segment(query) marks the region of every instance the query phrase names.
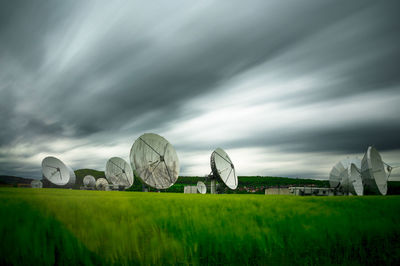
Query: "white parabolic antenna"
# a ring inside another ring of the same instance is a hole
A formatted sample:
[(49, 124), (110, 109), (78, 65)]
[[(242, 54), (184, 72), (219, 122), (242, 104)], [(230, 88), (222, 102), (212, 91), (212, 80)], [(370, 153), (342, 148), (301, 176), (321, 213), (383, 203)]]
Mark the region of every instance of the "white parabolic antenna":
[(51, 182), (51, 183), (55, 185), (60, 186), (70, 187), (75, 184), (76, 177), (74, 172), (71, 168), (67, 166), (60, 160), (54, 157), (49, 157), (43, 158), (42, 165), (42, 171), (44, 178)]
[(360, 169), (353, 163), (352, 162), (350, 166), (348, 169), (349, 183), (353, 185), (351, 186), (350, 187), (351, 193), (355, 195), (362, 196), (364, 193), (363, 183), (362, 181)]
[(206, 194), (207, 190), (206, 186), (203, 182), (199, 181), (197, 183), (197, 188), (198, 192), (202, 194)]
[(86, 175), (83, 179), (83, 183), (85, 187), (95, 187), (96, 185), (96, 179), (92, 176), (90, 175)]
[(339, 188), (342, 192), (346, 193), (350, 193), (353, 195), (363, 196), (363, 185), (359, 168), (357, 167), (355, 163), (350, 163), (350, 164), (340, 175), (341, 179)]
[(96, 189), (99, 190), (106, 190), (108, 186), (108, 183), (106, 179), (104, 178), (98, 178), (96, 181)]
[(238, 185), (238, 179), (236, 175), (234, 166), (230, 158), (224, 150), (220, 148), (217, 148), (211, 155), (211, 168), (214, 176), (221, 179), (221, 181), (225, 183), (230, 189), (236, 189)]
[(128, 188), (133, 185), (134, 179), (133, 172), (131, 167), (126, 161), (121, 158), (117, 157), (112, 157), (107, 161), (106, 166), (105, 174), (108, 181), (114, 185), (118, 185), (125, 186), (125, 188)]
[(136, 140), (133, 145), (130, 152), (130, 161), (133, 169), (141, 180), (141, 181), (150, 186), (157, 189), (166, 189), (173, 185), (178, 179), (180, 167), (178, 157), (176, 152), (172, 145), (165, 139), (157, 134), (149, 133), (145, 133)]
[(361, 176), (364, 184), (365, 194), (370, 194), (387, 195), (387, 181), (388, 177), (385, 171), (384, 163), (378, 151), (374, 147), (370, 146), (364, 156), (362, 160), (361, 172)]
[[(349, 168), (351, 163), (355, 164), (356, 166), (360, 168), (361, 166), (361, 160), (357, 158), (348, 158), (343, 160), (342, 160), (335, 164), (332, 169), (329, 175), (329, 179), (330, 187), (333, 188), (337, 188), (343, 183), (342, 180), (343, 178), (347, 178), (349, 176), (345, 176), (346, 174), (347, 169)], [(345, 181), (344, 183), (346, 183), (346, 179)]]

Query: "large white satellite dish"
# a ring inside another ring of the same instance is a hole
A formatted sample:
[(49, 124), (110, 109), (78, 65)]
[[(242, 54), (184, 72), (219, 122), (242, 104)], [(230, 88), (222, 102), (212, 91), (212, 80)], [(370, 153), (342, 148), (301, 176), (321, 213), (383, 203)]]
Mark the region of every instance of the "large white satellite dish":
[(329, 179), (330, 187), (333, 188), (339, 188), (342, 182), (342, 180), (347, 170), (351, 163), (355, 164), (356, 166), (360, 168), (361, 166), (361, 160), (357, 158), (348, 158), (343, 160), (342, 160), (335, 164), (331, 170), (329, 175)]
[(165, 139), (157, 134), (149, 133), (145, 133), (136, 140), (133, 145), (130, 152), (130, 161), (133, 169), (141, 180), (141, 181), (150, 186), (157, 189), (166, 189), (173, 185), (178, 179), (180, 167), (178, 157), (176, 152), (172, 145)]
[(361, 172), (361, 176), (364, 184), (364, 193), (368, 194), (387, 195), (387, 184), (388, 176), (385, 170), (385, 166), (379, 153), (374, 147), (370, 146), (364, 156), (362, 160)]
[(206, 186), (203, 182), (199, 181), (197, 183), (197, 189), (200, 194), (206, 194), (207, 190)]
[(116, 185), (123, 186), (126, 188), (128, 188), (133, 185), (134, 179), (134, 177), (133, 172), (131, 167), (126, 161), (121, 158), (117, 157), (112, 157), (107, 161), (106, 166), (105, 174), (108, 181), (113, 184)]
[(93, 176), (89, 175), (86, 175), (83, 179), (83, 184), (85, 187), (89, 187), (94, 188), (96, 185), (96, 180)]
[(218, 178), (228, 186), (226, 187), (228, 187), (233, 190), (237, 188), (238, 184), (238, 179), (236, 175), (234, 166), (230, 158), (226, 152), (222, 149), (221, 148), (217, 148), (211, 155), (210, 164), (211, 162), (211, 167), (213, 175), (214, 178)]
[(98, 178), (96, 181), (96, 189), (99, 190), (107, 190), (108, 188), (108, 184), (109, 184), (105, 178)]
[(46, 179), (56, 186), (69, 187), (73, 186), (75, 183), (76, 177), (74, 172), (71, 168), (67, 166), (60, 160), (54, 157), (50, 157), (43, 158), (42, 165), (42, 172), (45, 179)]

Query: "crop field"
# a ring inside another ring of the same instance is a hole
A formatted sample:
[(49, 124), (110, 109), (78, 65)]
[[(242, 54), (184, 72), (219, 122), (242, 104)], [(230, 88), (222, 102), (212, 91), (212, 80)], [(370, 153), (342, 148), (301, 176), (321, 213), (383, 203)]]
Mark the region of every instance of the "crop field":
[(87, 191), (55, 189), (0, 188), (0, 232), (1, 236), (0, 264), (31, 265), (73, 265), (78, 264), (93, 265), (128, 264), (151, 265), (189, 264), (194, 265), (212, 264), (225, 265), (229, 264), (244, 265), (303, 265), (340, 264), (365, 265), (400, 264), (400, 196), (377, 197), (373, 196), (355, 197), (313, 197), (246, 195), (235, 194), (223, 195), (205, 195), (195, 194)]

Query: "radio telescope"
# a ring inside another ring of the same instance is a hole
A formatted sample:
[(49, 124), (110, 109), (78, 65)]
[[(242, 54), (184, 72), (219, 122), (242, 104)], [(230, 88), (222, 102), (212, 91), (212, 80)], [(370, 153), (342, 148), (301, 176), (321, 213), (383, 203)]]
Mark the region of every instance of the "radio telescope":
[(356, 165), (352, 163), (349, 168), (348, 170), (349, 180), (352, 185), (352, 194), (356, 195), (361, 196), (364, 194), (363, 182), (362, 181), (360, 170)]
[[(385, 170), (384, 162), (383, 162), (381, 157), (378, 151), (374, 147), (370, 146), (364, 156), (362, 160), (361, 175), (364, 185), (365, 194), (369, 194), (386, 195), (387, 193), (387, 184), (388, 176)], [(390, 172), (392, 168), (388, 165), (388, 171)]]
[(76, 177), (74, 172), (71, 168), (67, 166), (60, 160), (54, 157), (45, 157), (42, 162), (42, 169), (43, 177), (47, 180), (54, 185), (62, 187), (72, 187), (75, 183)]
[(343, 175), (344, 175), (351, 163), (355, 164), (356, 166), (360, 168), (361, 166), (361, 161), (357, 158), (348, 158), (343, 160), (342, 160), (335, 164), (332, 169), (329, 175), (329, 179), (330, 187), (333, 188), (339, 188), (342, 182)]
[(89, 187), (94, 188), (96, 185), (96, 181), (94, 177), (90, 175), (88, 175), (84, 177), (83, 182), (83, 183), (85, 187)]
[(354, 163), (350, 163), (350, 165), (341, 173), (341, 177), (340, 190), (346, 194), (350, 193), (353, 195), (363, 196), (363, 185), (359, 168)]
[(108, 190), (108, 183), (106, 179), (104, 178), (98, 178), (96, 182), (96, 186), (95, 184), (97, 190)]
[(207, 190), (206, 186), (203, 182), (199, 181), (197, 183), (197, 189), (200, 194), (206, 194)]
[(226, 152), (222, 148), (217, 148), (211, 155), (210, 161), (212, 172), (209, 176), (211, 179), (211, 194), (216, 193), (216, 178), (220, 179), (226, 186), (233, 190), (237, 188), (238, 184), (238, 178), (237, 178), (234, 166), (230, 158)]
[(180, 169), (178, 157), (176, 152), (172, 145), (165, 139), (157, 134), (149, 133), (145, 133), (135, 140), (130, 152), (130, 161), (133, 169), (142, 182), (156, 189), (164, 189), (168, 188), (174, 184), (178, 178)]
[(115, 185), (123, 186), (126, 188), (128, 188), (133, 185), (134, 179), (133, 172), (131, 167), (126, 161), (121, 158), (117, 157), (112, 157), (107, 161), (105, 173), (107, 180), (111, 183)]

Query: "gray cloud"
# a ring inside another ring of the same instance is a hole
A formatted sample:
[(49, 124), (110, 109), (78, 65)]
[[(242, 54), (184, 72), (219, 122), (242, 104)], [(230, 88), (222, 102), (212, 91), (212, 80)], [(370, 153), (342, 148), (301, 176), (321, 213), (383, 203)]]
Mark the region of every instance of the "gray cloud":
[[(5, 129), (0, 132), (0, 172), (20, 174), (25, 171), (16, 168), (15, 158), (7, 154), (11, 146), (25, 145), (30, 146), (29, 155), (54, 151), (54, 147), (43, 141), (81, 141), (85, 148), (125, 141), (146, 131), (162, 132), (174, 129), (184, 122), (205, 114), (190, 104), (200, 98), (220, 93), (231, 93), (229, 86), (237, 80), (259, 80), (260, 89), (254, 91), (261, 95), (267, 91), (262, 85), (278, 86), (288, 80), (308, 79), (313, 81), (301, 90), (282, 90), (243, 104), (248, 106), (261, 104), (266, 105), (279, 103), (280, 107), (307, 106), (339, 103), (350, 98), (378, 92), (398, 96), (400, 79), (398, 74), (400, 53), (398, 46), (400, 36), (397, 12), (399, 5), (395, 0), (382, 3), (371, 1), (334, 2), (298, 1), (207, 2), (192, 4), (185, 1), (172, 3), (144, 4), (129, 2), (123, 4), (88, 2), (83, 4), (70, 2), (23, 2), (1, 3), (0, 10), (0, 67), (5, 70), (0, 75), (0, 121)], [(271, 131), (248, 128), (250, 133), (217, 143), (231, 148), (280, 147), (282, 151), (348, 153), (364, 150), (367, 145), (374, 144), (384, 151), (400, 149), (398, 139), (400, 120), (390, 115), (399, 112), (398, 108), (390, 108), (369, 122), (356, 120), (350, 125), (333, 120), (305, 128), (296, 126), (297, 114), (293, 113), (293, 125), (275, 126)], [(177, 138), (177, 147), (184, 151), (209, 149), (205, 141), (180, 143)], [(268, 114), (259, 114), (261, 124), (268, 119)], [(74, 150), (64, 146), (60, 153)], [(216, 110), (220, 107), (210, 105), (208, 111)], [(237, 121), (245, 125), (247, 121)]]
[(346, 126), (342, 127), (338, 126), (330, 128), (323, 128), (304, 131), (304, 130), (287, 129), (287, 131), (271, 132), (267, 135), (243, 140), (231, 143), (225, 143), (226, 147), (234, 148), (251, 147), (279, 147), (282, 151), (297, 152), (319, 152), (328, 151), (339, 154), (347, 154), (360, 153), (366, 151), (367, 147), (372, 145), (378, 147), (380, 151), (392, 150), (396, 150), (400, 149), (400, 141), (398, 137), (400, 133), (400, 126), (384, 122), (378, 123)]

